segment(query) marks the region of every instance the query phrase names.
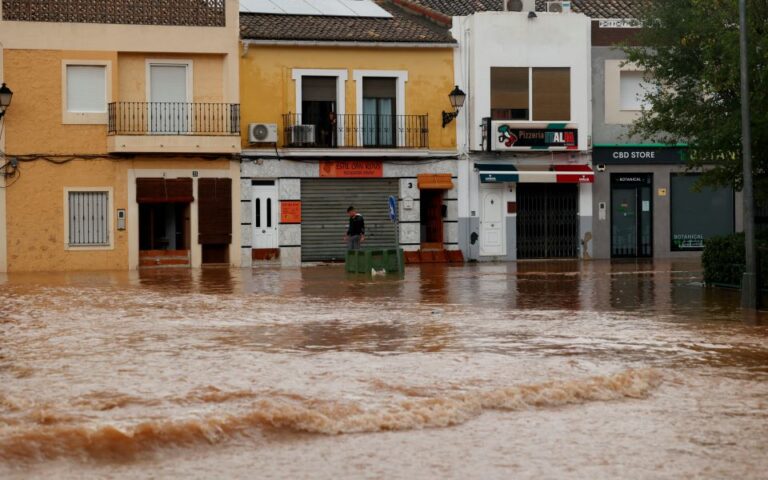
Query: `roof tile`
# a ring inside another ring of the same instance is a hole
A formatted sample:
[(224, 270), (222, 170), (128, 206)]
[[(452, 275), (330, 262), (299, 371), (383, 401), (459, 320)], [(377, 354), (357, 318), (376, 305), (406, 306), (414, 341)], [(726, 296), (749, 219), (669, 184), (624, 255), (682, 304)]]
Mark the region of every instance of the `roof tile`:
[(391, 18), (338, 17), (326, 16), (288, 15), (240, 13), (240, 25), (241, 37), (245, 39), (262, 40), (324, 41), (388, 42), (455, 43), (447, 28), (397, 6), (386, 0), (374, 0), (383, 8), (392, 14)]
[[(582, 13), (593, 18), (637, 18), (641, 13), (644, 0), (571, 0), (573, 12)], [(502, 0), (399, 0), (403, 3), (412, 3), (451, 16), (461, 16), (484, 11), (502, 11)], [(536, 0), (536, 11), (546, 11), (546, 0)]]

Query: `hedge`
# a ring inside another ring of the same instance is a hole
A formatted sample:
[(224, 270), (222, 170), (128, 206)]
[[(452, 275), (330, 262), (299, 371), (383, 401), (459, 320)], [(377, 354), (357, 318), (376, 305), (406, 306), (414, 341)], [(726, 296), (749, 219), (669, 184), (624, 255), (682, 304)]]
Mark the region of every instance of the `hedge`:
[[(745, 270), (745, 260), (744, 233), (738, 233), (724, 236), (713, 237), (705, 241), (705, 246), (702, 257), (704, 272), (704, 279), (707, 284), (725, 285), (729, 286), (740, 287), (743, 274)], [(757, 235), (756, 241), (758, 252), (758, 261), (759, 279), (768, 279), (768, 231), (762, 230)]]

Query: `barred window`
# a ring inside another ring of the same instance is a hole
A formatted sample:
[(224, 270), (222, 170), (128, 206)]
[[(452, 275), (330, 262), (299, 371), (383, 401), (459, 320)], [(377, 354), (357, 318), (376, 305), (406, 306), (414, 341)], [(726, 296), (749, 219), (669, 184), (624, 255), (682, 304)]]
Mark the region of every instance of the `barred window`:
[(110, 245), (109, 230), (109, 191), (69, 191), (68, 196), (68, 242), (70, 246), (106, 246)]

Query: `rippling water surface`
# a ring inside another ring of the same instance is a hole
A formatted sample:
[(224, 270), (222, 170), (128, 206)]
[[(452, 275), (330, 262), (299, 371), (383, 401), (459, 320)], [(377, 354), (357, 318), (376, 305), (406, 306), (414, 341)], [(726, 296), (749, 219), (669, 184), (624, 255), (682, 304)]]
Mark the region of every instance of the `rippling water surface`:
[(744, 325), (738, 307), (738, 292), (703, 288), (697, 262), (624, 263), (522, 262), (516, 265), (425, 266), (408, 268), (405, 278), (350, 276), (339, 266), (280, 269), (175, 271), (165, 270), (135, 273), (0, 275), (0, 478), (277, 478), (764, 478), (768, 467), (768, 327)]

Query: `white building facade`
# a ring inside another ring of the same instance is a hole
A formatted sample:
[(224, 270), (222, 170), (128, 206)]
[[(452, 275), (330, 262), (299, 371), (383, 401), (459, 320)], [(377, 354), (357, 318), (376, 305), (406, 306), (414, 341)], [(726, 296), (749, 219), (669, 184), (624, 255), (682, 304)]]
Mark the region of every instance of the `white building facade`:
[(592, 251), (592, 186), (594, 175), (591, 165), (591, 47), (590, 18), (578, 13), (516, 12), (496, 11), (453, 17), (452, 34), (460, 46), (455, 53), (455, 81), (467, 94), (467, 100), (457, 119), (457, 141), (460, 153), (458, 181), (458, 229), (459, 245), (466, 259), (484, 261), (538, 258), (590, 258)]

